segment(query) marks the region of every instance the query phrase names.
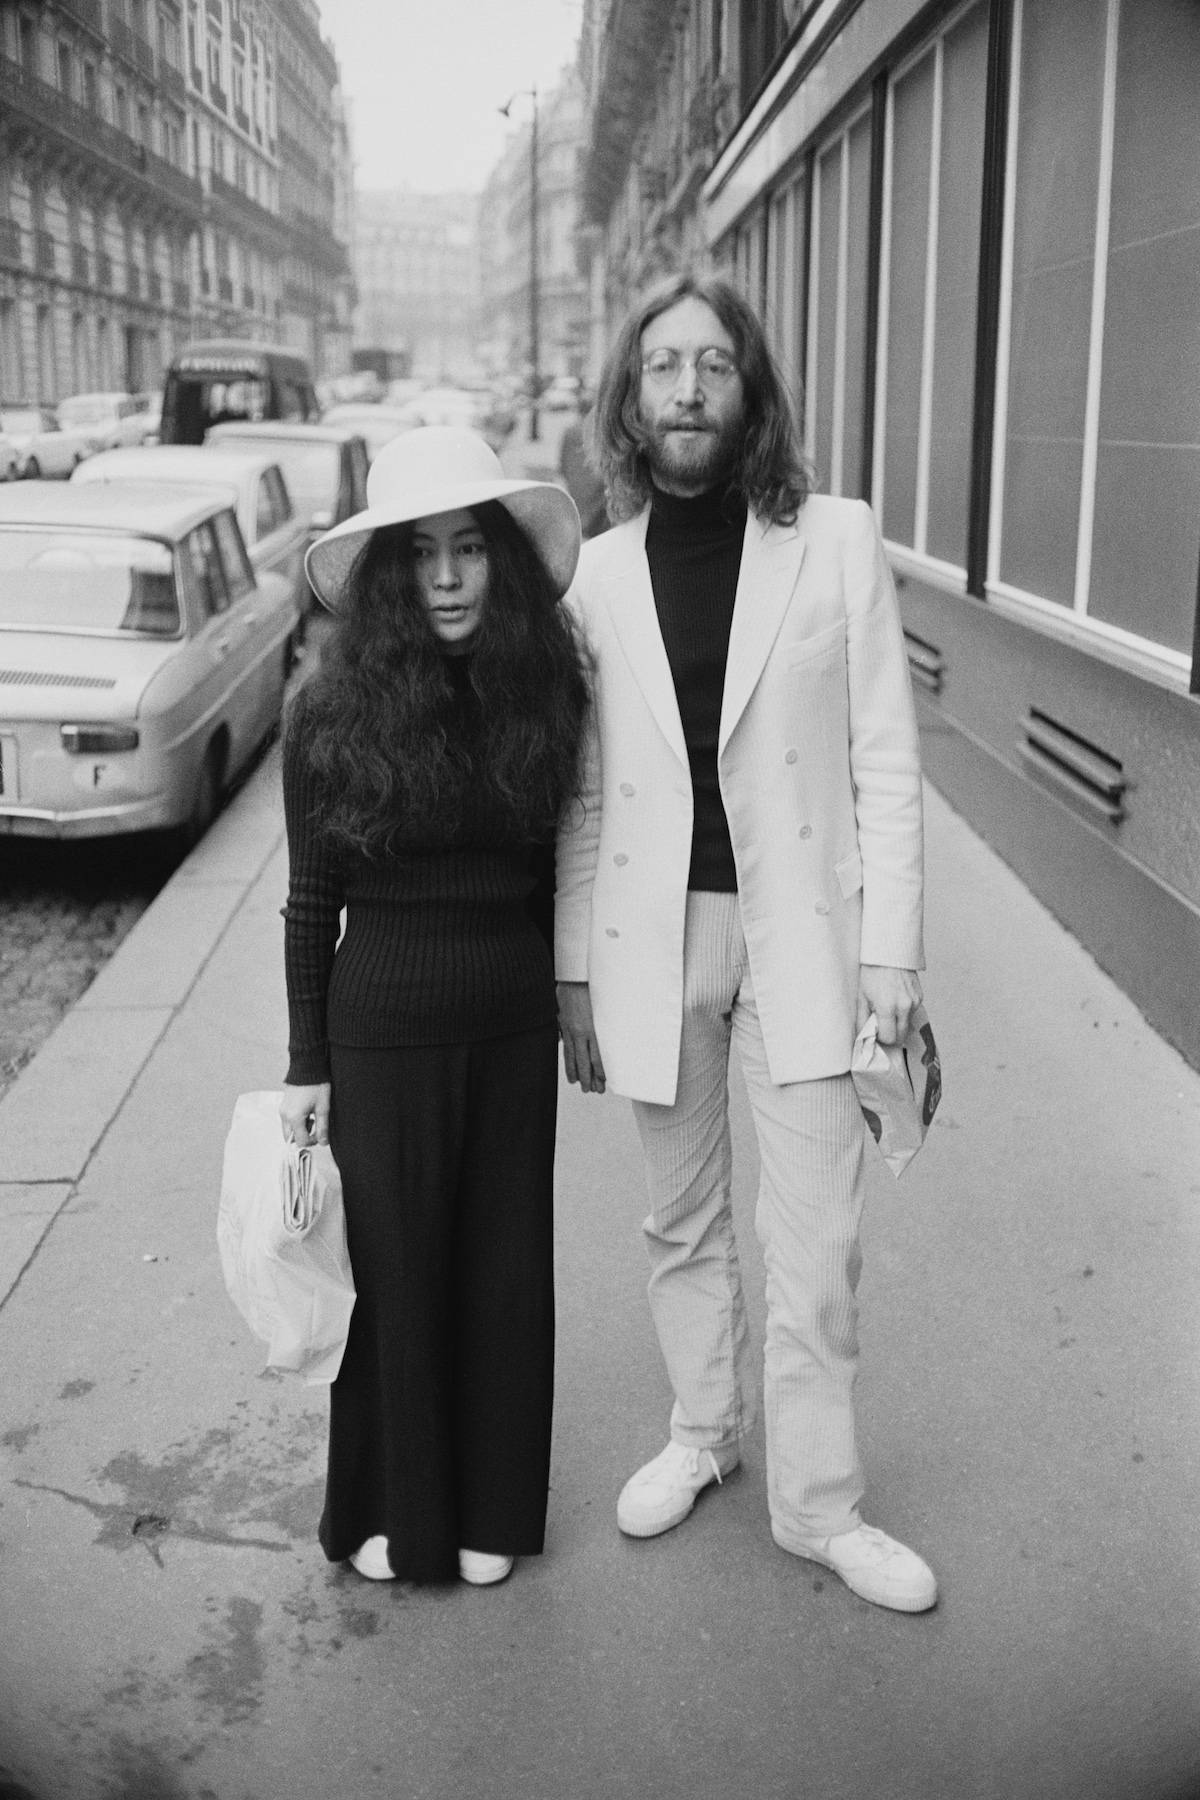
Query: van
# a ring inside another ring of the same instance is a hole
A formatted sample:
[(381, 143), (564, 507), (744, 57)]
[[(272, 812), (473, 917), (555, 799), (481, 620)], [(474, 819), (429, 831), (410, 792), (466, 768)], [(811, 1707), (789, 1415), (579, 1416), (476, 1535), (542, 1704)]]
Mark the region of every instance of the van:
[(232, 421), (289, 420), (316, 421), (321, 413), (309, 367), (303, 357), (285, 348), (236, 339), (196, 341), (183, 348), (172, 361), (165, 382), (160, 439), (163, 444), (202, 444), (211, 425)]

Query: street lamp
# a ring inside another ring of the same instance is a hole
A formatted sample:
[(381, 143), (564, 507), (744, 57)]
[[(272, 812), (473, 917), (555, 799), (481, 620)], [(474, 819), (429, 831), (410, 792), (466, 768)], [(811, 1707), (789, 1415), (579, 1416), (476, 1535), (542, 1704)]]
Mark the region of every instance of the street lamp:
[(529, 335), (531, 378), (531, 396), (529, 430), (530, 442), (539, 439), (540, 343), (538, 247), (538, 92), (536, 84), (529, 89), (517, 90), (499, 110), (507, 119), (514, 101), (526, 95), (532, 99), (532, 120), (530, 146), (530, 237), (529, 262)]

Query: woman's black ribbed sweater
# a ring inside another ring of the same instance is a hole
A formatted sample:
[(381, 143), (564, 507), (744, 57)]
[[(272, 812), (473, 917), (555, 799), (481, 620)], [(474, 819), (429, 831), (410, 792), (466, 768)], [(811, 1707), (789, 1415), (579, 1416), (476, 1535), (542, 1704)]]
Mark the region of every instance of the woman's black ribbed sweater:
[[(546, 854), (498, 820), (484, 793), (469, 794), (450, 845), (424, 842), (398, 822), (393, 851), (374, 859), (334, 843), (317, 821), (318, 786), (305, 753), (305, 696), (295, 700), (284, 745), (283, 786), (290, 870), (284, 942), (289, 1018), (289, 1084), (306, 1085), (329, 1080), (329, 1043), (359, 1048), (467, 1042), (535, 1029), (556, 1018), (552, 959), (535, 889), (545, 872)], [(474, 698), (466, 679), (468, 660), (449, 659), (454, 697), (451, 729), (466, 730)], [(344, 935), (338, 940), (343, 906), (346, 914)]]

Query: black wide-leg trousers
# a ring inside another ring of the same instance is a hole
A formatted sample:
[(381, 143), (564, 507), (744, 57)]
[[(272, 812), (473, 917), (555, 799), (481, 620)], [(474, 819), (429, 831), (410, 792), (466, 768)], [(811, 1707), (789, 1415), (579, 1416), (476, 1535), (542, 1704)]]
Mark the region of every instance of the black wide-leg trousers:
[(379, 1049), (332, 1048), (331, 1146), (342, 1175), (349, 1247), (357, 1293), (342, 1369), (332, 1387), (328, 1473), (320, 1542), (331, 1561), (346, 1558), (372, 1535), (386, 1535), (393, 1571), (402, 1579), (433, 1582), (457, 1574), (457, 1549), (527, 1555), (542, 1550), (548, 1492), (554, 1359), (553, 1182), (557, 1093), (557, 1031), (549, 1027), (470, 1044)]

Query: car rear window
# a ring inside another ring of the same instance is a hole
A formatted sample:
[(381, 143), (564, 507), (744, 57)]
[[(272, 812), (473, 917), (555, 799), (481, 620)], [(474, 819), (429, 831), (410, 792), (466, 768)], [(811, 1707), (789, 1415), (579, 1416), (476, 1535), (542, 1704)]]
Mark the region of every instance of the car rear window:
[(175, 637), (182, 627), (171, 549), (161, 542), (133, 535), (89, 533), (58, 528), (52, 531), (12, 528), (0, 530), (0, 628), (160, 637)]

